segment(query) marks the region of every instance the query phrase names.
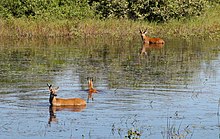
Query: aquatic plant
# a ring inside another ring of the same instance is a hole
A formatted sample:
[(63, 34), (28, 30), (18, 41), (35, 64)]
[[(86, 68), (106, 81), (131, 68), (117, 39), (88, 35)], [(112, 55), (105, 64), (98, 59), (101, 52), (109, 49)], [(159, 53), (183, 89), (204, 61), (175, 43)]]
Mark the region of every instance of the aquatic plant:
[(129, 131), (128, 129), (127, 136), (126, 134), (125, 139), (140, 139), (141, 135), (141, 134), (138, 130), (130, 129)]
[[(167, 126), (164, 131), (161, 132), (161, 133), (163, 137), (163, 139), (185, 139), (190, 138), (192, 137), (194, 132), (192, 130), (190, 125), (184, 126), (186, 127), (181, 128), (182, 122), (177, 126), (175, 124), (171, 124), (170, 118), (171, 119), (174, 117), (167, 117)], [(176, 116), (178, 116), (176, 112), (175, 115)]]
[[(135, 116), (122, 117), (121, 119), (121, 123), (115, 124), (117, 123), (113, 123), (112, 126), (112, 134), (114, 135), (116, 131), (117, 133), (120, 137), (124, 137), (124, 139), (140, 139), (142, 132), (141, 127), (138, 127), (137, 124), (138, 120), (137, 119), (137, 115), (133, 115)], [(123, 127), (128, 127), (126, 128)]]

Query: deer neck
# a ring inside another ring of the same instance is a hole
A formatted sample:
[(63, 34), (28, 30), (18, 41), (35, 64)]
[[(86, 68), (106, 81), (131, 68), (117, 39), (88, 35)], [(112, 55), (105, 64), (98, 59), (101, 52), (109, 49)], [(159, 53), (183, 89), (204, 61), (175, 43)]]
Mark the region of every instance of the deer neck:
[(90, 88), (88, 89), (93, 89), (93, 84), (90, 80), (88, 87)]
[(142, 37), (144, 43), (149, 43), (150, 37), (149, 37), (145, 35)]
[(50, 95), (49, 101), (51, 105), (54, 105), (52, 104), (56, 102), (56, 98), (55, 95), (51, 94)]

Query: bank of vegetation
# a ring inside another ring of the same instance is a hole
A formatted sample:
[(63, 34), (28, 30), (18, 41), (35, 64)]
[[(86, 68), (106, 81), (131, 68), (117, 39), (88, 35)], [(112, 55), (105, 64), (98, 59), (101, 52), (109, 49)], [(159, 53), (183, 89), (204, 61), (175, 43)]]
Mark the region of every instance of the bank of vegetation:
[(123, 36), (130, 37), (136, 35), (140, 27), (143, 29), (148, 28), (151, 36), (160, 36), (166, 38), (170, 38), (174, 37), (185, 38), (199, 37), (203, 38), (218, 39), (220, 38), (220, 18), (219, 14), (220, 8), (220, 0), (131, 0), (113, 0), (109, 1), (103, 0), (0, 0), (0, 36), (13, 37), (62, 37), (85, 37), (105, 35), (119, 37)]

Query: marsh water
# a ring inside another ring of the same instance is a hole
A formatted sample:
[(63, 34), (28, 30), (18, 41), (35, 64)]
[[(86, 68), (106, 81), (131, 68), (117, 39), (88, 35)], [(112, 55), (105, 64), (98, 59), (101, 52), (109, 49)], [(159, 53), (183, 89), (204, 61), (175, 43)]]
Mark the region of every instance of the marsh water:
[[(34, 40), (2, 39), (0, 43), (0, 113), (0, 139), (23, 139), (27, 138), (38, 139), (43, 138), (104, 139), (120, 139), (129, 138), (129, 134), (133, 132), (130, 136), (145, 139), (192, 138), (214, 139), (220, 137), (219, 109), (220, 87), (220, 43), (216, 41), (201, 41), (198, 39), (191, 39), (190, 41), (178, 40), (167, 40), (164, 46), (143, 46), (140, 38), (132, 38), (125, 41), (121, 38), (101, 37), (100, 38), (74, 39), (44, 39)], [(59, 86), (58, 97), (65, 98), (79, 97), (87, 100), (88, 92), (87, 77), (93, 77), (94, 83), (94, 87), (100, 92), (93, 94), (94, 100), (90, 99), (85, 107), (78, 108), (70, 107), (50, 107), (49, 102), (49, 94), (47, 83), (51, 83), (54, 87)], [(145, 52), (140, 55), (141, 50)]]

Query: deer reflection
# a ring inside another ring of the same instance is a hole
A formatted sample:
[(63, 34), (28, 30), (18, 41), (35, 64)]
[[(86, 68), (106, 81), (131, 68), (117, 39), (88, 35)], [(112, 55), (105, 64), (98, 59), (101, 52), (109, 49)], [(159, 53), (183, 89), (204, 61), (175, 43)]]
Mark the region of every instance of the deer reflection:
[(67, 111), (76, 112), (80, 112), (87, 107), (86, 106), (86, 105), (68, 106), (70, 105), (66, 106), (54, 106), (50, 105), (49, 110), (50, 117), (49, 118), (48, 122), (49, 126), (53, 121), (53, 123), (57, 123), (58, 122), (58, 118), (56, 116), (56, 112), (61, 111)]
[(145, 55), (149, 56), (151, 51), (151, 50), (156, 49), (160, 50), (161, 49), (163, 48), (164, 44), (155, 44), (143, 43), (143, 45), (140, 52), (140, 55)]

